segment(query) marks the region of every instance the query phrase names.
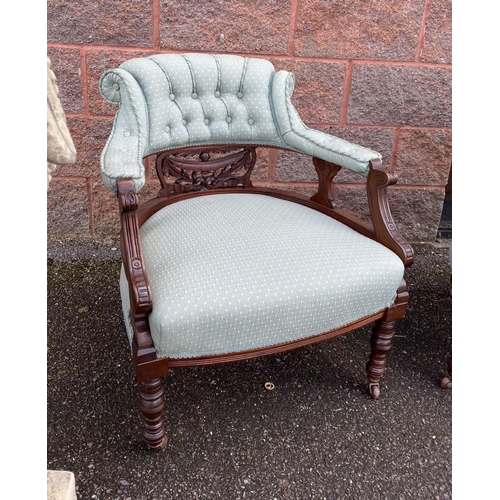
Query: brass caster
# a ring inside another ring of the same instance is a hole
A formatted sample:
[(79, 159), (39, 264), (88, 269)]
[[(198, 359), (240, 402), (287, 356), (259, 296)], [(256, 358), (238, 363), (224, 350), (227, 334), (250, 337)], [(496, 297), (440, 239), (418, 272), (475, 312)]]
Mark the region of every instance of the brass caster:
[(377, 383), (369, 383), (369, 393), (372, 399), (378, 399), (380, 395), (380, 389), (378, 381)]
[(441, 379), (440, 384), (443, 389), (451, 389), (452, 387), (452, 380), (450, 377), (446, 376)]

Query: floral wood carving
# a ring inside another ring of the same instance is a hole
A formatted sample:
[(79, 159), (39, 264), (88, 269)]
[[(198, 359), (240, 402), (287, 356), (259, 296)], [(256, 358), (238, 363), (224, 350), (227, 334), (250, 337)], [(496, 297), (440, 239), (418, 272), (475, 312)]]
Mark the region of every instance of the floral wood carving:
[(256, 153), (254, 147), (245, 147), (234, 152), (235, 146), (207, 148), (188, 148), (178, 152), (166, 152), (158, 156), (156, 160), (156, 169), (162, 188), (158, 197), (166, 197), (176, 194), (217, 189), (252, 186), (250, 176), (256, 161)]

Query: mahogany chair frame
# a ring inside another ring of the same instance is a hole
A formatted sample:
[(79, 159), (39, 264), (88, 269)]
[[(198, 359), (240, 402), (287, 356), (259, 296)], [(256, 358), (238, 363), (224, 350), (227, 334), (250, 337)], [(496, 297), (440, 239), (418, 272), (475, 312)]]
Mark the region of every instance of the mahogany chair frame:
[[(335, 206), (333, 199), (333, 180), (342, 167), (318, 158), (312, 158), (318, 177), (318, 191), (311, 198), (277, 189), (252, 186), (250, 176), (256, 161), (256, 145), (225, 145), (176, 149), (156, 154), (155, 166), (161, 185), (158, 197), (139, 204), (132, 179), (121, 179), (116, 182), (121, 224), (121, 252), (130, 292), (130, 318), (134, 334), (132, 342), (133, 359), (139, 390), (139, 405), (145, 421), (143, 437), (151, 449), (163, 449), (167, 442), (163, 414), (165, 406), (165, 393), (162, 377), (167, 375), (171, 368), (213, 365), (251, 359), (262, 356), (275, 354), (331, 339), (375, 322), (371, 339), (371, 350), (366, 367), (369, 395), (376, 400), (380, 394), (379, 382), (386, 370), (386, 358), (393, 344), (395, 322), (405, 316), (409, 297), (404, 279), (398, 289), (396, 300), (391, 307), (342, 327), (314, 336), (259, 349), (221, 355), (176, 359), (158, 358), (150, 331), (148, 317), (154, 306), (141, 247), (140, 228), (145, 221), (163, 207), (191, 197), (215, 195), (219, 193), (253, 193), (275, 197), (303, 205), (335, 219), (367, 237), (377, 241), (397, 254), (407, 268), (413, 263), (414, 255), (412, 248), (399, 232), (392, 217), (387, 196), (387, 188), (397, 182), (397, 173), (381, 169), (381, 161), (377, 159), (370, 162), (366, 185), (367, 197), (372, 223), (367, 222), (350, 212)], [(217, 158), (210, 158), (215, 151)]]

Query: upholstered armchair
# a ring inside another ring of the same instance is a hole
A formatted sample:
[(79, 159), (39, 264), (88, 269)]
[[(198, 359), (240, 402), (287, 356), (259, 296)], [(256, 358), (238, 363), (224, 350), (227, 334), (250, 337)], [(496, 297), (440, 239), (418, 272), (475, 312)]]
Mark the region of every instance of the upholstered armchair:
[[(268, 60), (227, 55), (189, 54), (179, 55), (163, 54), (129, 60), (102, 75), (99, 88), (106, 101), (118, 105), (113, 128), (101, 157), (102, 181), (117, 195), (121, 221), (121, 248), (123, 263), (120, 281), (123, 312), (139, 388), (139, 405), (145, 421), (143, 436), (150, 448), (163, 448), (167, 441), (163, 417), (165, 393), (162, 379), (170, 369), (226, 363), (268, 355), (328, 340), (374, 322), (367, 368), (369, 395), (378, 399), (387, 355), (392, 346), (395, 321), (405, 316), (408, 297), (403, 273), (413, 260), (413, 250), (397, 230), (388, 206), (387, 187), (397, 181), (395, 173), (382, 169), (379, 153), (305, 126), (291, 102), (294, 85), (293, 73), (276, 70)], [(310, 198), (289, 192), (252, 186), (251, 173), (256, 161), (256, 149), (261, 146), (290, 150), (310, 155), (318, 176), (318, 192)], [(372, 224), (351, 213), (334, 206), (332, 194), (333, 179), (342, 167), (365, 177)], [(145, 183), (144, 158), (153, 156), (160, 187), (157, 197), (139, 204), (137, 193)]]

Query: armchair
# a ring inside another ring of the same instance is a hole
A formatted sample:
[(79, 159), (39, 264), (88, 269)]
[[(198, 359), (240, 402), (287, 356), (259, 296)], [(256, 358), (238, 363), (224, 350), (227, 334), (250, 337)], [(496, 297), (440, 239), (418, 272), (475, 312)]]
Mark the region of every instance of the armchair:
[[(380, 154), (304, 125), (290, 100), (294, 85), (294, 74), (276, 70), (268, 60), (227, 55), (187, 54), (164, 54), (130, 60), (102, 74), (99, 91), (108, 102), (119, 105), (111, 134), (101, 155), (102, 182), (117, 194), (121, 223), (121, 250), (123, 262), (120, 281), (123, 312), (139, 388), (139, 405), (145, 421), (143, 436), (150, 448), (163, 448), (167, 441), (163, 417), (165, 394), (162, 379), (170, 369), (225, 363), (278, 353), (342, 335), (375, 322), (367, 366), (368, 390), (372, 398), (380, 397), (379, 381), (386, 370), (386, 356), (392, 347), (395, 321), (404, 317), (409, 297), (403, 277), (405, 268), (413, 263), (413, 250), (397, 230), (389, 209), (387, 187), (398, 180), (395, 173), (381, 169)], [(318, 176), (318, 192), (310, 198), (281, 190), (252, 186), (251, 175), (258, 146), (287, 149), (310, 155)], [(372, 224), (333, 204), (332, 181), (342, 167), (365, 177)], [(137, 193), (145, 183), (144, 158), (153, 156), (161, 187), (157, 197), (139, 204)]]

